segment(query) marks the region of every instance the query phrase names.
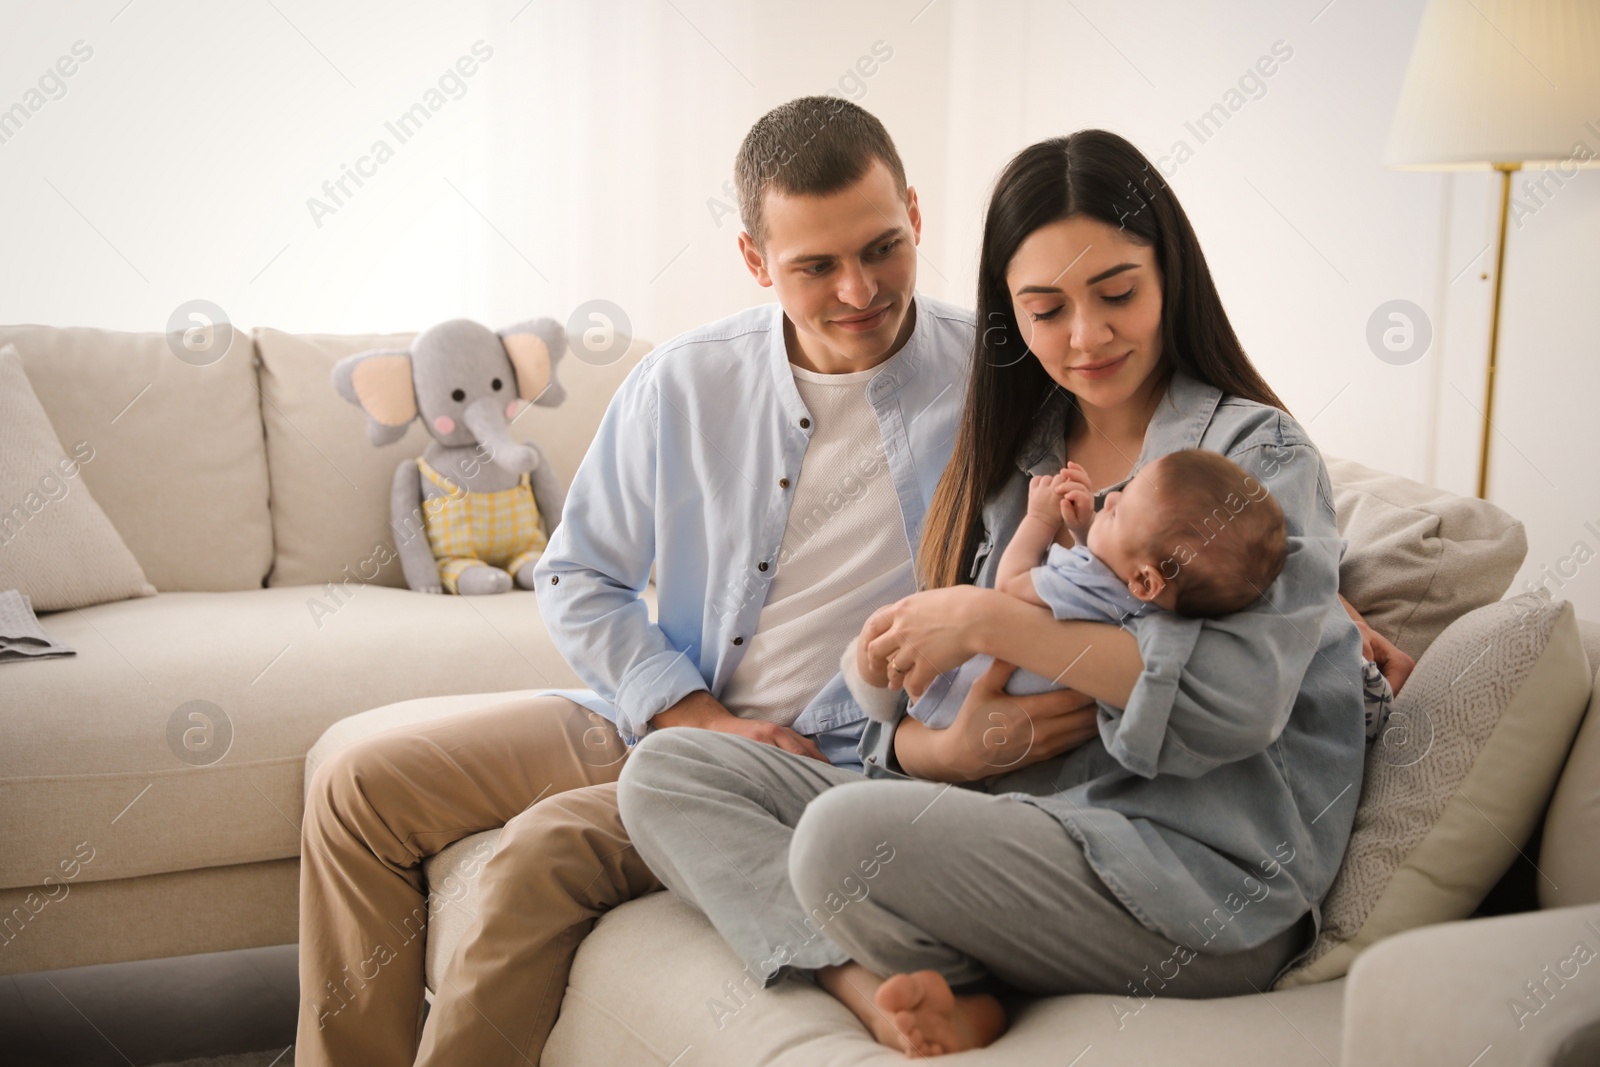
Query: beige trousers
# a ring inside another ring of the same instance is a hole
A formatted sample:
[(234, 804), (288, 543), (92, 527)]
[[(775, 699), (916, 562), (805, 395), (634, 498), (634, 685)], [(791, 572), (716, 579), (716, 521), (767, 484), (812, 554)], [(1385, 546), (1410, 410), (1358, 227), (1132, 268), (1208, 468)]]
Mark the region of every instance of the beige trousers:
[[(629, 751), (610, 723), (566, 698), (548, 696), (502, 704), (383, 732), (346, 748), (318, 769), (309, 787), (302, 833), (299, 949), (300, 1009), (295, 1062), (303, 1067), (409, 1067), (415, 1064), (535, 1065), (556, 1019), (576, 949), (602, 911), (662, 886), (631, 845), (618, 815), (615, 782)], [(479, 879), (480, 912), (447, 965), (423, 1026), (427, 894), (422, 862), (462, 837), (500, 825), (505, 828)]]

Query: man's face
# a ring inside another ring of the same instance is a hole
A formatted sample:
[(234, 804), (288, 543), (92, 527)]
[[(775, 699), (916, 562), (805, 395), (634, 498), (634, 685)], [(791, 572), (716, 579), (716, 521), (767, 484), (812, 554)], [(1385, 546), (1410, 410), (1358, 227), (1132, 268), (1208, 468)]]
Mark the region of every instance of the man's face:
[(747, 234), (740, 234), (740, 247), (750, 271), (761, 285), (772, 287), (792, 326), (798, 349), (790, 358), (821, 372), (845, 372), (870, 368), (893, 354), (909, 335), (911, 302), (915, 286), (920, 217), (915, 191), (910, 188), (902, 199), (887, 165), (876, 160), (860, 180), (838, 193), (825, 196), (789, 195), (770, 187), (764, 194), (763, 209), (766, 237), (761, 247)]

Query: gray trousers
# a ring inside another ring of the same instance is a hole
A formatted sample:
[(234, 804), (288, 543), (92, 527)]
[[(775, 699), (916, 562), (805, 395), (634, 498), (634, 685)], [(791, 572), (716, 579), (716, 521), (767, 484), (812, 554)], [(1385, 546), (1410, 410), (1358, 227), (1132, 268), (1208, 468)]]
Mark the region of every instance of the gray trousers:
[(905, 779), (873, 779), (726, 733), (677, 728), (652, 732), (635, 748), (620, 776), (619, 807), (634, 846), (667, 887), (704, 912), (758, 981), (769, 985), (787, 973), (855, 960), (880, 975), (935, 969), (956, 987), (995, 977), (1011, 988), (1035, 995), (1087, 993), (1212, 997), (1262, 990), (1310, 938), (1305, 921), (1253, 950), (1227, 955), (1200, 955), (1145, 927), (1113, 897), (1087, 863), (1080, 848), (1053, 816), (1024, 802), (939, 783)]

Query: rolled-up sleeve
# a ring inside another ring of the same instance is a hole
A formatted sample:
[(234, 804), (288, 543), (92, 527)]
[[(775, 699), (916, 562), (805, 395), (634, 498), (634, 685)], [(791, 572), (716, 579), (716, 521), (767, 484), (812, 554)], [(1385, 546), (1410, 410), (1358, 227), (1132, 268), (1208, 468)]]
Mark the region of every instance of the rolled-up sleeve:
[(1125, 709), (1101, 707), (1101, 737), (1108, 750), (1128, 769), (1147, 778), (1163, 773), (1192, 777), (1263, 751), (1276, 740), (1287, 722), (1331, 610), (1337, 609), (1338, 567), (1341, 546), (1321, 457), (1310, 444), (1245, 449), (1229, 456), (1267, 485), (1285, 514), (1288, 531), (1286, 558), (1282, 572), (1262, 597), (1243, 611), (1216, 619), (1194, 620), (1159, 614), (1134, 623), (1144, 667)]
[(592, 444), (575, 475), (563, 517), (534, 571), (539, 609), (554, 645), (584, 682), (616, 709), (618, 732), (631, 743), (650, 730), (648, 721), (692, 692), (708, 688), (699, 668), (650, 618), (643, 595), (656, 554), (658, 400), (649, 360), (634, 368), (611, 401)]

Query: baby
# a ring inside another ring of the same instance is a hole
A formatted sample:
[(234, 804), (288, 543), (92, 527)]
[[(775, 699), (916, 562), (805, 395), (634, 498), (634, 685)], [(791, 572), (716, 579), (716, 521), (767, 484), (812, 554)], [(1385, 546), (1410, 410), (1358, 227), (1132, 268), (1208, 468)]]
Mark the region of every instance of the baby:
[[(1037, 476), (1030, 482), (1028, 509), (997, 565), (996, 589), (1052, 611), (1056, 618), (1115, 623), (1163, 610), (1189, 617), (1217, 617), (1243, 610), (1267, 589), (1282, 569), (1286, 553), (1286, 529), (1282, 510), (1264, 486), (1227, 458), (1215, 452), (1193, 449), (1168, 454), (1149, 463), (1119, 492), (1108, 493), (1101, 511), (1095, 512), (1091, 487), (1083, 468), (1071, 462), (1056, 475)], [(941, 675), (907, 711), (930, 726), (948, 726), (974, 680), (989, 667), (990, 657), (976, 657), (958, 670)], [(872, 671), (858, 637), (846, 650), (841, 665), (853, 696), (871, 718), (890, 722), (899, 703), (886, 674)], [(1018, 696), (1060, 688), (1055, 682), (1019, 669), (1007, 684), (1007, 692)]]

